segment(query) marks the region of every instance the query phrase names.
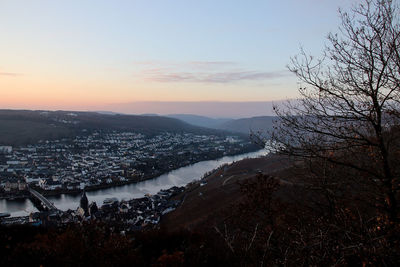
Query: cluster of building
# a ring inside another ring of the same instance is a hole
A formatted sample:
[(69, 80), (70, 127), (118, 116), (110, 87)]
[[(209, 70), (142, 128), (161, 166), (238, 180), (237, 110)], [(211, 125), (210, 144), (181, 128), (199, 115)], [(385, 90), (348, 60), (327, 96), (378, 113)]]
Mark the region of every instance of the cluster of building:
[(103, 206), (98, 207), (95, 201), (90, 204), (84, 190), (83, 191), (79, 207), (75, 210), (59, 211), (61, 210), (48, 210), (32, 213), (28, 216), (0, 219), (1, 224), (25, 224), (49, 226), (60, 226), (68, 224), (72, 224), (81, 223), (87, 221), (98, 221), (108, 223), (117, 226), (125, 231), (132, 231), (139, 230), (145, 227), (156, 225), (160, 222), (161, 216), (172, 211), (180, 204), (180, 200), (174, 200), (173, 197), (184, 191), (185, 187), (173, 187), (166, 190), (162, 190), (154, 195), (147, 195), (141, 198), (135, 199), (118, 201), (115, 197), (104, 200)]
[(77, 191), (87, 188), (104, 187), (148, 179), (177, 168), (199, 161), (246, 152), (252, 149), (249, 141), (237, 136), (204, 135), (189, 133), (177, 133), (165, 132), (157, 135), (149, 136), (136, 132), (94, 131), (83, 134), (72, 139), (65, 139), (49, 141), (42, 141), (37, 144), (24, 147), (13, 148), (9, 146), (0, 146), (0, 197), (14, 197), (26, 191), (27, 186), (45, 191), (50, 191), (63, 193)]

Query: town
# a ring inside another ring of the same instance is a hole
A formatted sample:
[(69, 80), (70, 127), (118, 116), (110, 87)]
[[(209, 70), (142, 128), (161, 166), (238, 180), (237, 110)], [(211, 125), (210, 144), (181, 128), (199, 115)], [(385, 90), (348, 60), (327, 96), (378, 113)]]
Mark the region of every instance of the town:
[[(46, 227), (53, 226), (58, 226), (88, 222), (100, 222), (109, 223), (117, 227), (123, 231), (136, 231), (146, 227), (152, 227), (158, 224), (162, 216), (174, 210), (182, 202), (178, 199), (174, 199), (174, 197), (185, 190), (185, 187), (173, 187), (168, 189), (162, 190), (152, 196), (148, 194), (140, 198), (120, 201), (116, 198), (111, 198), (105, 199), (102, 206), (98, 207), (96, 202), (90, 203), (84, 190), (82, 193), (79, 207), (75, 210), (60, 211), (54, 206), (51, 210), (42, 202), (38, 201), (37, 206), (40, 212), (33, 212), (28, 216), (5, 218), (0, 218), (0, 224), (6, 225), (17, 224), (27, 224), (35, 226), (42, 226)], [(199, 181), (187, 185), (189, 187), (199, 183)]]
[(233, 135), (201, 135), (190, 133), (177, 133), (165, 132), (151, 136), (147, 136), (141, 133), (133, 132), (104, 131), (98, 130), (87, 132), (83, 130), (82, 134), (69, 139), (39, 141), (39, 143), (22, 147), (0, 146), (0, 197), (9, 199), (29, 197), (28, 187), (33, 188), (44, 195), (67, 193), (76, 193), (82, 190), (92, 190), (146, 180), (180, 167), (204, 160), (214, 159), (227, 155), (232, 155), (251, 151), (256, 148), (248, 139)]

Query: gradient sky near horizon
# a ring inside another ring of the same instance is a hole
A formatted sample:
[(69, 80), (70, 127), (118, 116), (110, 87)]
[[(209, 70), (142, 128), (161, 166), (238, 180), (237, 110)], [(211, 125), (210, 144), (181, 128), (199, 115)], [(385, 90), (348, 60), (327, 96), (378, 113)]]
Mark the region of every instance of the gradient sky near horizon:
[(300, 45), (317, 57), (322, 51), (328, 32), (337, 30), (339, 23), (337, 12), (338, 7), (348, 8), (357, 0), (283, 0), (279, 1), (237, 0), (168, 1), (76, 0), (63, 1), (41, 0), (0, 0), (0, 108), (98, 110), (111, 105), (141, 101), (218, 101), (225, 102), (268, 101), (297, 97), (297, 80), (286, 68), (291, 56), (298, 54)]

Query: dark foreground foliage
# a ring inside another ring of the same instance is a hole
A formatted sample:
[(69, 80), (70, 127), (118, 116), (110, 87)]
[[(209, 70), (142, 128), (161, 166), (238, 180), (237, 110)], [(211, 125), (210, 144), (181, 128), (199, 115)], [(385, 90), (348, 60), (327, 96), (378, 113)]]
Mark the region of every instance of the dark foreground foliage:
[[(94, 222), (86, 224), (50, 229), (22, 226), (2, 227), (0, 232), (1, 266), (72, 266), (244, 266), (366, 266), (397, 266), (400, 262), (400, 228), (398, 224), (391, 224), (379, 209), (373, 208), (357, 200), (362, 196), (355, 191), (343, 192), (339, 197), (334, 194), (326, 195), (316, 186), (284, 184), (280, 180), (264, 175), (260, 175), (241, 184), (244, 200), (226, 211), (225, 221), (199, 229), (169, 233), (163, 230), (155, 229), (132, 233), (122, 233), (118, 227)], [(315, 173), (320, 170), (315, 166)], [(341, 172), (335, 168), (335, 173)]]
[(1, 257), (0, 258), (0, 266), (115, 266), (177, 266), (234, 265), (233, 259), (229, 259), (229, 251), (226, 250), (221, 241), (206, 232), (199, 233), (189, 232), (168, 233), (158, 230), (154, 230), (124, 235), (110, 231), (110, 226), (94, 223), (83, 225), (72, 225), (64, 229), (45, 229), (23, 226), (2, 227), (0, 234)]
[[(315, 183), (307, 184), (303, 183), (293, 184), (280, 182), (272, 177), (262, 175), (241, 185), (245, 195), (245, 200), (227, 219), (217, 230), (237, 262), (242, 266), (366, 266), (398, 266), (400, 262), (400, 225), (390, 221), (383, 210), (379, 207), (373, 207), (363, 200), (363, 191), (352, 190), (349, 186), (351, 182), (344, 186), (349, 190), (332, 191), (327, 185), (319, 186)], [(305, 178), (309, 181), (310, 172), (306, 172), (296, 178)], [(336, 174), (341, 171), (336, 167), (332, 175)], [(315, 165), (314, 173), (321, 174)], [(336, 180), (333, 186), (340, 184), (340, 180)], [(296, 168), (298, 174), (302, 172)], [(319, 174), (318, 181), (322, 180)]]

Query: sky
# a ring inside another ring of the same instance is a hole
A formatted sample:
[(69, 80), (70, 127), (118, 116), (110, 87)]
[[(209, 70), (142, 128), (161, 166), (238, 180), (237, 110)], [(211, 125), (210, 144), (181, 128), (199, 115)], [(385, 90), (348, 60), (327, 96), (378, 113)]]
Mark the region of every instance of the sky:
[[(337, 12), (339, 6), (347, 9), (357, 0), (283, 0), (279, 1), (237, 0), (187, 0), (131, 1), (115, 0), (58, 0), (0, 0), (0, 108), (20, 109), (81, 110), (122, 110), (127, 113), (158, 113), (153, 103), (163, 103), (164, 108), (160, 113), (194, 113), (219, 117), (218, 106), (227, 108), (227, 116), (232, 102), (249, 106), (253, 103), (276, 101), (298, 97), (298, 79), (286, 69), (291, 57), (299, 53), (300, 45), (311, 54), (319, 56), (326, 42), (327, 33), (336, 31), (340, 21)], [(254, 110), (247, 110), (242, 116), (259, 115), (261, 106), (254, 105)], [(197, 108), (202, 103), (215, 103), (202, 109)], [(187, 108), (188, 103), (196, 103), (196, 109)]]

